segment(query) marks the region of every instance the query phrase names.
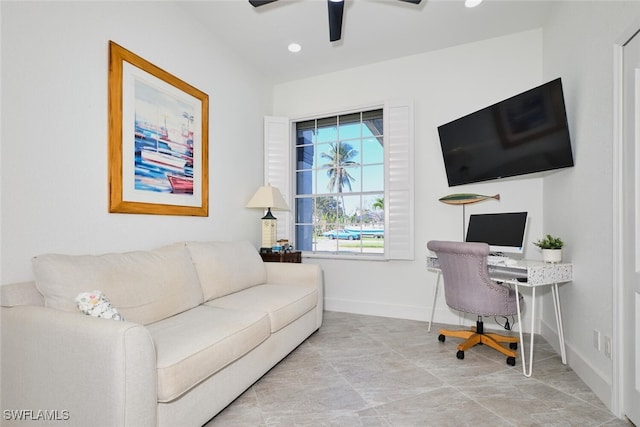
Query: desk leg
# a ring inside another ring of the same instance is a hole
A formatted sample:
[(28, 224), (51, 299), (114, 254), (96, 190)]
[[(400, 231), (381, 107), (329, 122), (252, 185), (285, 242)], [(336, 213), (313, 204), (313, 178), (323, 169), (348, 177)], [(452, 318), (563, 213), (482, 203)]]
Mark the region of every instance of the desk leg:
[(437, 279), (435, 288), (434, 293), (432, 308), (430, 319), (428, 327), (428, 332), (432, 331), (431, 330), (431, 326), (433, 321), (436, 303), (438, 294), (438, 290), (441, 276), (441, 272), (437, 272)]
[(562, 317), (561, 313), (560, 302), (558, 288), (558, 284), (556, 283), (552, 285), (552, 291), (557, 327), (562, 363), (566, 365), (566, 354), (564, 337), (563, 330)]
[[(533, 359), (534, 337), (535, 314), (536, 288), (532, 286), (531, 322), (531, 333), (529, 353), (529, 369), (527, 370), (526, 364), (525, 349), (523, 335), (522, 318), (519, 301), (517, 305), (517, 311), (519, 326), (519, 334), (523, 373), (525, 377), (531, 377), (533, 366)], [(516, 297), (518, 298), (519, 294), (519, 288), (517, 282), (515, 284)]]

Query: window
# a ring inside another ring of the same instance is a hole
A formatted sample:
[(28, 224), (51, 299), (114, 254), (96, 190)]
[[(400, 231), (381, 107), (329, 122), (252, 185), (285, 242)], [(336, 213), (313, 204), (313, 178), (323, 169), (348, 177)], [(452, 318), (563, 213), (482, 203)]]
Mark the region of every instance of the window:
[(323, 252), (384, 254), (384, 152), (383, 109), (368, 111), (302, 121), (295, 123), (295, 240), (297, 248), (304, 251)]
[(413, 142), (413, 104), (405, 101), (395, 101), (354, 112), (340, 113), (328, 116), (292, 120), (284, 117), (265, 117), (265, 182), (277, 186), (290, 204), (291, 212), (278, 211), (278, 237), (292, 240), (295, 247), (309, 255), (387, 259), (414, 259)]

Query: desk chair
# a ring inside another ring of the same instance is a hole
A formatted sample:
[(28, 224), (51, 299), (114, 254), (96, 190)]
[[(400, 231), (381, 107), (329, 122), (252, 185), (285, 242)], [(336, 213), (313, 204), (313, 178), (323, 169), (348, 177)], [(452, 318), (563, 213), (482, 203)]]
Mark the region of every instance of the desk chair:
[[(446, 336), (466, 339), (457, 346), (457, 359), (464, 359), (464, 352), (477, 344), (484, 344), (498, 351), (507, 357), (507, 364), (514, 366), (515, 361), (518, 338), (510, 336), (484, 332), (482, 316), (511, 316), (517, 314), (517, 303), (522, 304), (522, 295), (516, 296), (516, 292), (512, 289), (494, 282), (489, 277), (487, 266), (487, 256), (489, 252), (489, 245), (485, 243), (430, 241), (427, 245), (428, 249), (436, 253), (439, 262), (444, 284), (445, 299), (448, 306), (456, 310), (477, 315), (476, 327), (469, 330), (454, 330), (440, 329), (438, 338), (440, 342), (444, 342)], [(504, 347), (501, 343), (509, 343), (509, 348)]]

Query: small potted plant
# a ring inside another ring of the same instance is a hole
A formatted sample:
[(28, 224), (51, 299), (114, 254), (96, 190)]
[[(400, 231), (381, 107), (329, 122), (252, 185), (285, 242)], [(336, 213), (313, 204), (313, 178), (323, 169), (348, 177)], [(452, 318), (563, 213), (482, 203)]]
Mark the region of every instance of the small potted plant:
[(561, 250), (564, 245), (564, 243), (560, 237), (554, 237), (548, 234), (542, 239), (540, 239), (532, 243), (538, 247), (542, 250), (542, 255), (543, 261), (552, 263), (556, 263), (561, 261), (562, 257), (562, 250)]

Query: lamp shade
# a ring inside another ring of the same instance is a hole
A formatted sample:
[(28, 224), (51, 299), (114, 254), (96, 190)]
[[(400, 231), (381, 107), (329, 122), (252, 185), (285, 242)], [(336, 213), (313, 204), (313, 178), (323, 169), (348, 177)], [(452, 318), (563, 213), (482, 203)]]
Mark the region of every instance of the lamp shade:
[(289, 211), (289, 208), (281, 193), (277, 188), (270, 185), (265, 186), (261, 186), (249, 201), (246, 206), (248, 208), (257, 208)]

